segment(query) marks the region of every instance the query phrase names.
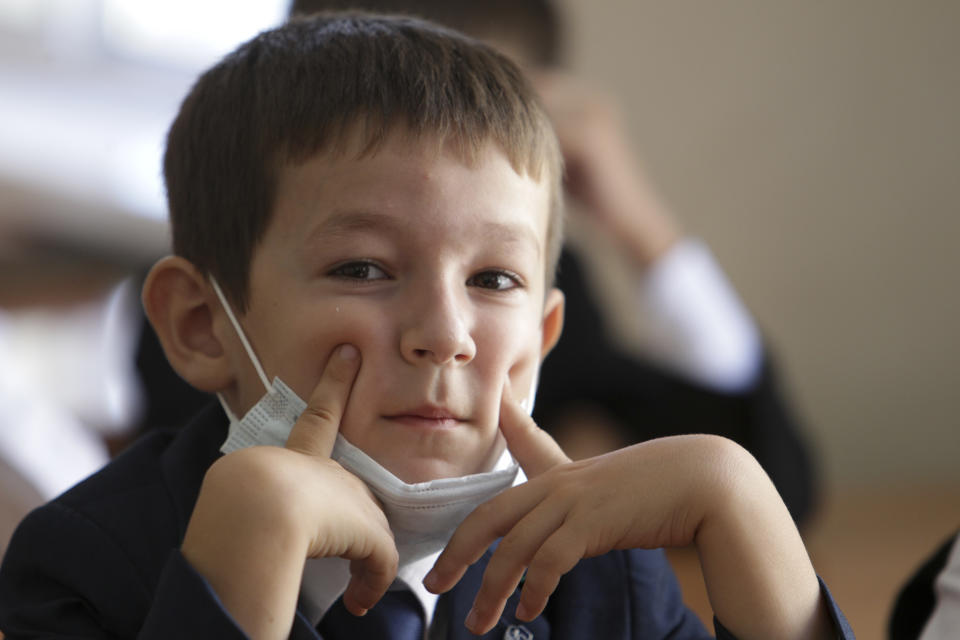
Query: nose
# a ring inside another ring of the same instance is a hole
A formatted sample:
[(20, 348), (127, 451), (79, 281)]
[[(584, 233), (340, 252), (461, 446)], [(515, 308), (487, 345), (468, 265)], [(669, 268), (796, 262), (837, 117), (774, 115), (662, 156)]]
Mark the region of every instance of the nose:
[(430, 363), (438, 365), (451, 364), (468, 364), (476, 354), (476, 344), (470, 331), (470, 324), (466, 296), (460, 295), (450, 287), (438, 285), (421, 295), (414, 297), (407, 315), (408, 319), (401, 331), (400, 346), (403, 358), (412, 364)]

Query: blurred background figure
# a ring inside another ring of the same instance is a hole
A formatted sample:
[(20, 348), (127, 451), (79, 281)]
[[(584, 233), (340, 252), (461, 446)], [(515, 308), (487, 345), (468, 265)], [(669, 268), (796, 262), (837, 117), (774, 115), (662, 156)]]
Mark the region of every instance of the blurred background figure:
[(960, 636), (960, 547), (956, 531), (945, 541), (923, 563), (904, 585), (897, 598), (889, 620), (888, 633), (889, 640), (948, 640)]
[[(813, 503), (814, 487), (811, 459), (794, 417), (777, 386), (773, 365), (751, 316), (703, 243), (687, 236), (650, 184), (633, 149), (617, 102), (561, 66), (566, 49), (562, 8), (549, 0), (293, 0), (291, 11), (295, 15), (326, 9), (354, 9), (409, 14), (439, 22), (490, 43), (520, 63), (537, 88), (557, 130), (565, 162), (570, 240), (561, 258), (557, 284), (567, 297), (564, 334), (542, 369), (534, 417), (576, 459), (652, 438), (674, 434), (709, 432), (729, 437), (748, 448), (767, 470), (798, 523), (807, 520)], [(621, 257), (631, 280), (621, 305), (632, 312), (642, 351), (632, 352), (612, 338), (606, 313), (601, 309), (596, 275), (589, 274), (591, 253)], [(627, 84), (636, 81), (625, 66), (618, 81)]]
[[(737, 287), (733, 297), (752, 332), (734, 331), (757, 359), (726, 358), (750, 388), (771, 373), (769, 344), (782, 359), (818, 468), (823, 501), (804, 527), (815, 565), (839, 598), (861, 638), (883, 637), (895, 595), (907, 577), (953, 529), (960, 496), (960, 432), (956, 428), (956, 319), (960, 312), (957, 168), (960, 164), (960, 86), (955, 79), (960, 52), (960, 4), (875, 0), (846, 3), (638, 3), (562, 0), (551, 6), (563, 36), (553, 44), (557, 59), (532, 59), (527, 68), (558, 121), (600, 122), (620, 151), (603, 144), (611, 183), (626, 174), (662, 213), (666, 201), (683, 222), (663, 215), (678, 242), (700, 237)], [(122, 317), (124, 294), (111, 294), (126, 277), (135, 280), (168, 246), (159, 166), (164, 134), (196, 72), (259, 30), (286, 19), (290, 1), (163, 0), (0, 0), (0, 314), (12, 329), (0, 331), (0, 441), (52, 454), (36, 460), (52, 475), (85, 474), (146, 424), (162, 426), (193, 407), (185, 406), (147, 339), (136, 344), (138, 315), (108, 343), (138, 353), (95, 355), (112, 317)], [(649, 435), (653, 428), (708, 430), (720, 414), (753, 425), (761, 414), (795, 416), (774, 386), (772, 406), (743, 403), (744, 393), (655, 350), (664, 344), (636, 286), (652, 272), (624, 249), (632, 236), (592, 222), (589, 192), (574, 160), (570, 176), (572, 244), (563, 279), (581, 279), (589, 303), (569, 308), (569, 323), (605, 327), (603, 335), (567, 359), (588, 374), (579, 387), (593, 429), (567, 429), (573, 437), (589, 431), (595, 448), (598, 433), (614, 436), (603, 447)], [(152, 390), (172, 384), (165, 393), (138, 396), (137, 379), (119, 396), (128, 398), (125, 427), (80, 409), (68, 395), (107, 398), (105, 379), (128, 379), (130, 362), (138, 360)], [(0, 451), (0, 488), (20, 512), (55, 489), (14, 466), (12, 452)], [(547, 425), (549, 407), (564, 407), (554, 424), (583, 422), (562, 391), (571, 387), (558, 352), (549, 357), (537, 415)], [(479, 33), (516, 57), (531, 56), (542, 25), (506, 19)], [(660, 382), (639, 395), (618, 365), (602, 372), (591, 349), (615, 355), (625, 368), (647, 367)], [(509, 52), (507, 34), (520, 32), (523, 49)], [(664, 196), (661, 201), (646, 184), (646, 175)], [(77, 450), (64, 463), (56, 450)], [(637, 417), (627, 406), (651, 406)], [(26, 397), (38, 410), (27, 420)], [(658, 413), (656, 405), (689, 408)], [(713, 328), (707, 312), (693, 316)], [(105, 377), (106, 362), (120, 368)]]

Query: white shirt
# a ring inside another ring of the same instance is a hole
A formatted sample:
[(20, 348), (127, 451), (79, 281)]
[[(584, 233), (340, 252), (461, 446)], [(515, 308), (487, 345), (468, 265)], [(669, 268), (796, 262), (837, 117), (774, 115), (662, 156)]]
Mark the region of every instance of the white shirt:
[[(344, 592), (350, 578), (349, 561), (341, 558), (307, 559), (300, 591), (300, 607), (312, 626), (316, 627), (327, 611)], [(422, 583), (423, 579), (433, 566), (440, 553), (439, 551), (399, 567), (397, 578), (390, 589), (403, 588), (409, 589), (416, 597), (421, 606), (425, 622), (425, 638), (429, 633), (436, 609), (438, 596), (426, 590)], [(509, 451), (505, 450), (491, 470), (495, 471), (508, 468), (513, 464), (513, 459)], [(518, 470), (512, 486), (524, 483), (527, 479), (522, 470)]]
[(762, 362), (762, 343), (753, 320), (704, 243), (685, 237), (647, 269), (637, 288), (637, 309), (643, 320), (643, 346), (646, 353), (654, 360), (689, 379), (718, 391), (735, 392), (747, 389), (755, 382)]

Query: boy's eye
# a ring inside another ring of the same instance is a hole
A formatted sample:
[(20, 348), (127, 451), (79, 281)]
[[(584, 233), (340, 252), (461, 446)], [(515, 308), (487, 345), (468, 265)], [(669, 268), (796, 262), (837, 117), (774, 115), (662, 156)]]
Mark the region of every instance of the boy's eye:
[(513, 289), (522, 286), (519, 277), (507, 271), (501, 270), (488, 270), (477, 274), (468, 279), (467, 285), (491, 290), (504, 291)]
[(366, 261), (356, 261), (339, 265), (329, 272), (329, 275), (347, 279), (358, 280), (379, 280), (388, 278), (386, 273), (374, 263)]

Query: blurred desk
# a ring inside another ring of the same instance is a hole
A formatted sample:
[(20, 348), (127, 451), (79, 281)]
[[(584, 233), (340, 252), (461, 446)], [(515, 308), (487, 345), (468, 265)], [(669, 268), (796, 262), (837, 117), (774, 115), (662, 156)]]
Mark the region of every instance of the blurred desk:
[(34, 307), (49, 308), (66, 307), (87, 302), (104, 295), (120, 281), (133, 273), (133, 269), (104, 261), (100, 262), (89, 259), (82, 260), (50, 252), (34, 251), (28, 256), (9, 257), (0, 255), (0, 311)]
[(16, 183), (0, 173), (0, 308), (67, 305), (82, 301), (105, 290), (130, 273), (142, 272), (158, 258), (170, 251), (167, 221), (141, 217), (106, 202), (55, 192), (41, 186)]
[[(895, 598), (908, 578), (950, 533), (960, 528), (960, 487), (940, 486), (915, 486), (887, 489), (841, 489), (826, 498), (819, 514), (808, 528), (805, 539), (818, 574), (824, 579), (849, 620), (858, 638), (878, 640), (886, 637), (886, 626)], [(712, 630), (712, 615), (699, 567), (697, 556), (693, 549), (678, 549), (667, 552), (682, 585), (687, 603), (701, 618)]]

